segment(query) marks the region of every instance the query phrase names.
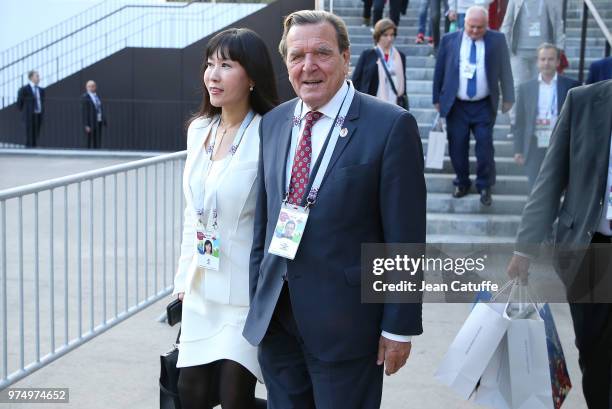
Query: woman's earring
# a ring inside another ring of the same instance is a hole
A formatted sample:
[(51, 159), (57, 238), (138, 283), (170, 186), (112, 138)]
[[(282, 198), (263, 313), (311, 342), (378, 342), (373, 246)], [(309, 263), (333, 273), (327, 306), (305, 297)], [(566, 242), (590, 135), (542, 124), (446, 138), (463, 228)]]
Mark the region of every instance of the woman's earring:
[(250, 91), (252, 92), (254, 90), (254, 86), (252, 84), (249, 88)]

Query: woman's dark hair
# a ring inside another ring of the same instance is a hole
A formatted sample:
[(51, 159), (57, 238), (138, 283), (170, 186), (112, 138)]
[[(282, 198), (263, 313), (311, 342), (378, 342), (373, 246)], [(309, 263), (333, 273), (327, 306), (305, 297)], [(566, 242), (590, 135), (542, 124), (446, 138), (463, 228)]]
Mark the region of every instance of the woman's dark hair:
[[(215, 35), (208, 43), (204, 55), (204, 59), (201, 74), (201, 79), (207, 66), (208, 58), (213, 55), (217, 54), (223, 58), (238, 62), (245, 70), (248, 76), (254, 82), (254, 88), (250, 95), (250, 107), (261, 116), (279, 104), (274, 72), (269, 52), (264, 42), (259, 35), (250, 29), (242, 28), (230, 28)], [(200, 117), (212, 117), (221, 113), (221, 108), (213, 106), (210, 102), (210, 96), (205, 86), (203, 86), (203, 98), (199, 110), (189, 122)]]

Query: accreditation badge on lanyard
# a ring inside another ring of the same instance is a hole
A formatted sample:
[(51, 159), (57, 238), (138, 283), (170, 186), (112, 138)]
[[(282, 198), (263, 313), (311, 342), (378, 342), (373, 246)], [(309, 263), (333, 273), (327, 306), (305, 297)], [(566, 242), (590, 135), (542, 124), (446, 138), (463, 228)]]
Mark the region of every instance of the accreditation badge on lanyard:
[[(288, 203), (291, 177), (285, 182), (285, 193), (271, 242), (268, 251), (269, 253), (292, 260), (294, 259), (299, 248), (308, 219), (310, 209), (314, 206), (322, 180), (328, 167), (336, 144), (340, 135), (344, 120), (354, 97), (355, 91), (352, 82), (348, 81), (348, 90), (336, 117), (328, 134), (328, 141), (313, 182), (307, 197), (307, 202), (305, 206), (301, 206)], [(291, 151), (296, 152), (298, 143), (303, 103), (299, 100), (295, 107), (291, 141)]]
[[(196, 226), (196, 237), (198, 262), (198, 266), (210, 270), (219, 271), (221, 248), (221, 240), (219, 232), (218, 219), (217, 190), (216, 186), (212, 196), (212, 204), (208, 214), (207, 222), (204, 225), (204, 209), (203, 196), (202, 194), (201, 207), (197, 212), (198, 218)], [(230, 149), (230, 163), (237, 150), (248, 127), (252, 121), (255, 115), (253, 111), (249, 111), (241, 124)], [(212, 166), (216, 139), (219, 122), (211, 130), (213, 138), (207, 149), (209, 160), (204, 181), (208, 178)]]
[(536, 121), (536, 127), (535, 132), (537, 140), (537, 148), (548, 148), (550, 141), (554, 124), (554, 120), (551, 118), (538, 118)]
[(548, 148), (553, 130), (556, 123), (556, 116), (557, 94), (556, 88), (554, 88), (553, 95), (551, 99), (551, 104), (545, 117), (536, 119), (535, 134), (537, 141), (537, 148)]

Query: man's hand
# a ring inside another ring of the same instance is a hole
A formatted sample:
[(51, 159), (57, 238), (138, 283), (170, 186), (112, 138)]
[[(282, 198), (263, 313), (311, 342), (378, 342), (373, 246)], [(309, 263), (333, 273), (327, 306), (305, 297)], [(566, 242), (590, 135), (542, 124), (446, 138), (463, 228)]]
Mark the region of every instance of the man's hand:
[(434, 105), (434, 106), (437, 112), (440, 112), (440, 105), (441, 104), (437, 103), (435, 104)]
[(507, 113), (512, 108), (513, 104), (513, 102), (508, 102), (504, 101), (502, 105), (502, 113)]
[(449, 11), (448, 14), (448, 19), (451, 21), (456, 21), (457, 19), (457, 15), (456, 11)]
[(85, 131), (86, 133), (90, 133), (91, 132), (91, 128), (89, 126), (85, 126)]
[(391, 375), (397, 372), (400, 368), (404, 366), (410, 354), (411, 348), (411, 342), (403, 342), (393, 341), (381, 336), (379, 342), (377, 365), (385, 364), (385, 375)]
[(514, 161), (519, 165), (523, 166), (525, 162), (525, 160), (523, 154), (518, 153), (514, 155)]
[(512, 279), (520, 278), (522, 283), (526, 284), (528, 280), (528, 271), (530, 263), (529, 258), (520, 255), (514, 254), (507, 268), (507, 275)]

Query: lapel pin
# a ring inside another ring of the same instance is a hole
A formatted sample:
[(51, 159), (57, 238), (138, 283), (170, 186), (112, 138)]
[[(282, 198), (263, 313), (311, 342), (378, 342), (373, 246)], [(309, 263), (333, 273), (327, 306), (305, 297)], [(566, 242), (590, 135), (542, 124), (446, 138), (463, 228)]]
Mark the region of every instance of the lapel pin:
[(348, 133), (348, 129), (346, 128), (342, 128), (340, 132), (340, 137), (346, 137)]

